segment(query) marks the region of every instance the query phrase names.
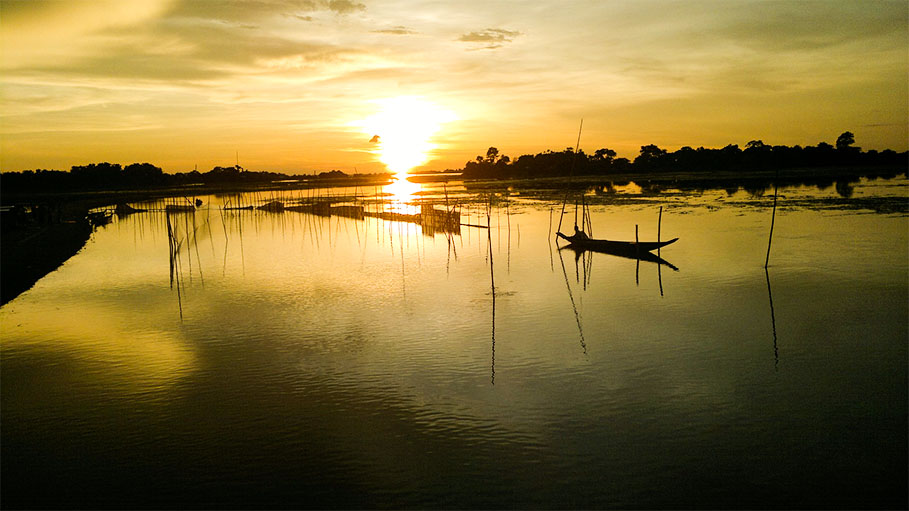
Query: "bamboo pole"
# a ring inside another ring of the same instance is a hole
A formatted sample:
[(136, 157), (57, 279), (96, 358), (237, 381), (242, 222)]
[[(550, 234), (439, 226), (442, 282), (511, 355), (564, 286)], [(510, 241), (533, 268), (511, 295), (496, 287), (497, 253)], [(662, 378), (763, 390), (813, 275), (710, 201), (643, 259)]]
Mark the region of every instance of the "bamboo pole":
[[(491, 376), (491, 384), (494, 385), (495, 371), (495, 321), (496, 299), (496, 291), (494, 281), (494, 275), (493, 252), (491, 244), (491, 230), (487, 230), (487, 239), (488, 255), (490, 270), (491, 296), (492, 300), (492, 333), (491, 331), (492, 347)], [(491, 197), (490, 201), (487, 205), (487, 225), (490, 225), (491, 219)]]
[[(570, 193), (574, 167), (579, 149), (579, 143), (583, 126), (583, 117), (580, 122), (575, 151), (572, 159), (572, 163), (569, 174), (568, 184), (565, 197), (562, 206), (559, 221), (558, 232), (561, 232), (562, 221), (566, 204)], [(575, 223), (576, 225), (577, 212), (575, 210)]]
[(660, 206), (658, 220), (658, 233), (657, 242), (660, 242), (661, 222), (663, 208), (664, 207)]
[(768, 241), (768, 247), (766, 256), (765, 261), (765, 269), (768, 267), (772, 241), (772, 237), (775, 220), (775, 215), (777, 203), (778, 192), (779, 174), (779, 170), (777, 170), (776, 177), (774, 184), (774, 197), (773, 208), (770, 231)]
[(639, 250), (639, 242), (638, 227), (638, 223), (635, 226), (635, 242), (636, 264), (636, 285), (639, 285), (639, 269), (640, 265)]

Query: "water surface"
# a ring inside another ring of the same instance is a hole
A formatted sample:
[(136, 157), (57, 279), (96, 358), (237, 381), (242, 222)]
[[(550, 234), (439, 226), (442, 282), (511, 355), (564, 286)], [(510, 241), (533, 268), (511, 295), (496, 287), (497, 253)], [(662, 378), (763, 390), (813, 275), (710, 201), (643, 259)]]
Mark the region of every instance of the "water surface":
[[(99, 230), (79, 254), (0, 310), (2, 345), (2, 457), (4, 506), (173, 507), (533, 507), (560, 508), (749, 507), (899, 507), (907, 505), (907, 284), (909, 280), (909, 216), (867, 207), (868, 199), (908, 197), (906, 179), (858, 183), (849, 198), (803, 187), (780, 190), (769, 271), (764, 270), (773, 193), (726, 191), (639, 196), (640, 187), (618, 190), (631, 201), (589, 194), (594, 237), (619, 239), (649, 239), (662, 238), (680, 237), (659, 254), (669, 265), (560, 249), (553, 237), (562, 201), (513, 192), (481, 197), (462, 187), (298, 192), (297, 196), (207, 196), (196, 213), (165, 214), (163, 202), (142, 205), (151, 211), (118, 218)], [(345, 202), (355, 192), (367, 212), (417, 214), (416, 198), (434, 202), (437, 209), (460, 207), (462, 225), (453, 233), (370, 216), (362, 219), (289, 211), (225, 210), (221, 207), (313, 199), (316, 194)], [(562, 230), (570, 229), (575, 209), (569, 205)]]

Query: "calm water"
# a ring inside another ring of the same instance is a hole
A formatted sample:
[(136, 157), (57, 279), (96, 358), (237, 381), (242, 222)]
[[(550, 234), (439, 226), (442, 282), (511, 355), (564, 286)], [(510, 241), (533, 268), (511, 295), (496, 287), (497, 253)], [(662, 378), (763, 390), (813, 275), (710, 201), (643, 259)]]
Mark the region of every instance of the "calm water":
[[(909, 298), (909, 217), (865, 207), (909, 197), (906, 178), (856, 185), (851, 199), (805, 187), (781, 190), (769, 272), (764, 271), (773, 190), (761, 197), (733, 190), (643, 197), (630, 185), (614, 195), (590, 195), (594, 236), (618, 239), (655, 239), (662, 205), (661, 238), (681, 238), (660, 252), (669, 266), (608, 255), (559, 251), (551, 238), (562, 202), (514, 193), (496, 195), (488, 217), (490, 229), (462, 226), (459, 233), (429, 233), (413, 223), (369, 217), (360, 219), (295, 212), (222, 211), (221, 205), (261, 204), (273, 196), (209, 197), (195, 214), (164, 214), (164, 202), (139, 205), (153, 210), (120, 218), (100, 229), (80, 253), (2, 309), (2, 496), (5, 506), (150, 507), (543, 507), (547, 508), (762, 507), (905, 507), (907, 491), (907, 325)], [(446, 199), (438, 192), (407, 188), (366, 191), (365, 212), (419, 212), (401, 201)], [(487, 226), (486, 200), (454, 185), (447, 200), (461, 205), (461, 223)], [(169, 228), (178, 247), (170, 258)], [(571, 229), (573, 206), (562, 228)], [(302, 191), (286, 203), (313, 195)], [(331, 190), (336, 199), (352, 190)]]

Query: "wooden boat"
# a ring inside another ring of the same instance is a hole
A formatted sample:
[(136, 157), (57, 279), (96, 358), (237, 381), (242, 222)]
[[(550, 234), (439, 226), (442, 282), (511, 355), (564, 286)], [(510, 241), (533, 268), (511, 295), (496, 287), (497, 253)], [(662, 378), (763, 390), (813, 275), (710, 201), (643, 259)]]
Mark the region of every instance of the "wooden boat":
[(633, 250), (629, 251), (626, 246), (618, 245), (622, 248), (616, 250), (605, 248), (592, 248), (582, 247), (572, 243), (559, 248), (559, 250), (571, 250), (575, 252), (576, 259), (580, 258), (581, 254), (586, 251), (594, 252), (630, 259), (664, 265), (675, 271), (679, 271), (679, 269), (671, 263), (651, 252), (645, 251), (636, 252)]
[(675, 242), (679, 238), (675, 238), (666, 241), (652, 242), (617, 241), (611, 240), (590, 238), (585, 235), (577, 235), (568, 236), (560, 232), (556, 232), (557, 236), (569, 242), (574, 248), (611, 253), (629, 254), (646, 253), (660, 248)]

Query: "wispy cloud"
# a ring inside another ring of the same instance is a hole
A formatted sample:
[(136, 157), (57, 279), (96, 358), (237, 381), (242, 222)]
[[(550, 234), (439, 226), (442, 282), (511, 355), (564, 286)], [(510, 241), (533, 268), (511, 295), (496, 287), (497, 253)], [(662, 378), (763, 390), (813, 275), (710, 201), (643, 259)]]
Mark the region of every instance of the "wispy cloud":
[(331, 0), (327, 3), (330, 10), (339, 14), (347, 14), (366, 10), (366, 6), (364, 4), (348, 0)]
[(374, 33), (378, 33), (396, 35), (408, 35), (415, 34), (418, 33), (404, 26), (396, 26), (391, 28), (383, 29), (373, 30)]
[(522, 34), (520, 32), (497, 28), (488, 28), (481, 31), (476, 31), (461, 35), (457, 40), (462, 42), (483, 44), (484, 48), (492, 49), (500, 47), (505, 43), (509, 43), (515, 38)]

